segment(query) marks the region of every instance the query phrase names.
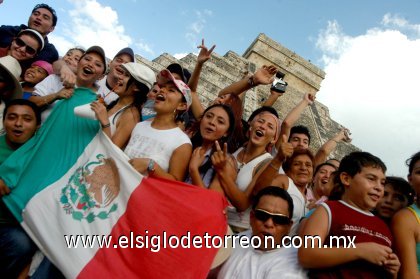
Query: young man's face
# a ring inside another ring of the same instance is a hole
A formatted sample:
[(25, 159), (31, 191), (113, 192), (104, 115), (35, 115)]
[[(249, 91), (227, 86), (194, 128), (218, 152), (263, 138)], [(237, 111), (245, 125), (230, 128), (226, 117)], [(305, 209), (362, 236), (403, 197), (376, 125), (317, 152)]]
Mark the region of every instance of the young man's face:
[(307, 135), (299, 133), (294, 133), (292, 134), (291, 134), (289, 142), (293, 145), (293, 148), (304, 149), (308, 149), (309, 147), (309, 139)]
[(27, 141), (33, 136), (35, 132), (38, 127), (35, 113), (32, 108), (26, 105), (14, 105), (9, 107), (5, 116), (3, 123), (6, 134), (6, 140), (10, 147), (18, 147), (23, 144)]
[(124, 74), (124, 70), (121, 67), (121, 65), (127, 63), (131, 62), (131, 58), (129, 54), (123, 53), (114, 58), (109, 64), (108, 83), (113, 87), (118, 80)]
[(399, 210), (407, 206), (408, 205), (408, 201), (406, 197), (401, 193), (397, 191), (393, 190), (395, 189), (390, 184), (386, 184), (384, 190), (384, 194), (382, 198), (378, 203), (376, 207), (376, 211), (379, 216), (383, 218), (392, 218), (393, 215)]
[(362, 167), (362, 171), (351, 177), (345, 173), (341, 173), (340, 176), (342, 183), (346, 186), (345, 194), (348, 198), (348, 199), (352, 201), (353, 205), (365, 211), (369, 211), (375, 208), (378, 203), (383, 196), (384, 192), (385, 179), (385, 175), (382, 169), (377, 167), (370, 167)]
[(44, 36), (45, 36), (54, 30), (53, 21), (53, 16), (50, 11), (44, 8), (39, 8), (32, 13), (28, 21), (28, 27), (37, 31)]
[[(277, 214), (281, 214), (289, 217), (288, 205), (287, 201), (279, 197), (268, 195), (264, 195), (266, 196), (262, 196), (258, 204), (255, 209), (250, 214), (250, 223), (252, 230), (253, 236), (256, 236), (260, 238), (262, 247), (257, 250), (271, 250), (277, 247), (277, 245), (280, 245), (282, 238), (288, 234), (290, 230), (292, 224), (291, 220), (289, 224), (278, 224), (273, 221), (273, 218), (268, 218), (267, 220), (263, 221), (257, 218), (256, 213), (257, 210), (260, 209), (270, 213)], [(265, 236), (273, 237), (275, 243), (271, 243), (267, 238), (268, 247), (264, 247), (264, 240)]]

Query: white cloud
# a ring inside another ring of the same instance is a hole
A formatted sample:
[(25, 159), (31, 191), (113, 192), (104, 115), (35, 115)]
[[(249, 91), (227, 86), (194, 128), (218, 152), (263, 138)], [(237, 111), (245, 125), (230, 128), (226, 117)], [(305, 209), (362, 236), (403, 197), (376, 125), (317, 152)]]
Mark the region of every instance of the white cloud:
[(393, 15), (388, 13), (388, 14), (384, 15), (384, 16), (381, 23), (386, 27), (390, 28), (394, 27), (398, 29), (408, 31), (409, 35), (411, 35), (410, 32), (413, 33), (413, 36), (419, 36), (420, 34), (420, 24), (412, 24), (405, 19), (397, 15)]
[(155, 54), (151, 46), (147, 44), (142, 42), (139, 42), (135, 44), (139, 49), (143, 51), (152, 55), (156, 55)]
[(206, 21), (207, 23), (207, 18), (212, 16), (213, 12), (210, 10), (204, 9), (206, 10), (200, 11), (196, 10), (194, 14), (196, 18), (194, 22), (190, 23), (187, 27), (187, 31), (185, 35), (185, 37), (190, 43), (192, 47), (193, 48), (194, 48), (198, 45), (202, 38), (202, 32), (205, 27)]
[[(408, 26), (419, 26), (386, 14), (380, 27), (368, 30), (362, 35), (351, 37), (343, 32), (337, 22), (330, 22), (325, 30), (321, 31), (318, 39), (317, 46), (323, 53), (322, 60), (325, 64), (326, 77), (317, 96), (318, 100), (330, 107), (331, 117), (352, 130), (355, 145), (382, 158), (388, 166), (389, 174), (404, 176), (408, 173), (403, 161), (420, 149), (419, 141), (420, 137), (420, 90), (418, 84), (418, 65), (420, 65), (420, 37), (411, 38), (406, 35)], [(388, 27), (393, 21), (393, 28)]]
[(79, 45), (86, 48), (95, 45), (99, 45), (104, 48), (106, 55), (111, 59), (121, 49), (128, 46), (133, 47), (135, 51), (145, 52), (153, 54), (152, 47), (146, 43), (140, 40), (135, 40), (126, 34), (125, 28), (119, 21), (118, 13), (109, 6), (105, 6), (94, 0), (74, 0), (70, 2), (75, 7), (68, 12), (71, 20), (69, 24), (62, 27), (64, 35), (67, 39), (54, 37), (54, 42), (60, 53), (64, 54), (70, 46)]

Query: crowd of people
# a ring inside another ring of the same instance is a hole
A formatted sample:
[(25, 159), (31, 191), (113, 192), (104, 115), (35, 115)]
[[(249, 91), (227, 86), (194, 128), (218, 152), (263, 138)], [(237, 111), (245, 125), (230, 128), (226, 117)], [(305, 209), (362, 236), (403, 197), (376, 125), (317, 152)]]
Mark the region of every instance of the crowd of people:
[[(122, 48), (109, 63), (102, 46), (92, 46), (88, 48), (73, 47), (61, 58), (47, 36), (57, 25), (57, 14), (53, 8), (45, 4), (38, 4), (32, 10), (27, 25), (0, 27), (0, 96), (3, 134), (0, 138), (0, 165), (12, 165), (16, 168), (31, 161), (10, 162), (37, 133), (73, 133), (80, 130), (70, 130), (61, 125), (47, 131), (43, 130), (44, 125), (66, 107), (60, 105), (70, 100), (85, 104), (96, 121), (92, 129), (102, 130), (116, 146), (125, 152), (133, 168), (143, 175), (180, 181), (224, 195), (230, 204), (226, 210), (227, 221), (233, 233), (265, 239), (271, 238), (273, 243), (262, 241), (259, 246), (246, 248), (236, 245), (226, 261), (208, 272), (210, 278), (420, 278), (420, 153), (413, 147), (414, 155), (407, 160), (408, 178), (386, 176), (386, 167), (380, 158), (367, 152), (357, 151), (340, 158), (330, 158), (338, 144), (350, 141), (348, 130), (343, 129), (314, 152), (310, 147), (311, 136), (307, 127), (295, 125), (304, 109), (314, 102), (315, 96), (309, 93), (285, 116), (280, 116), (272, 106), (283, 94), (272, 90), (268, 99), (247, 120), (243, 120), (242, 101), (249, 89), (273, 83), (278, 69), (274, 66), (263, 66), (220, 91), (217, 98), (207, 106), (201, 103), (197, 89), (203, 65), (210, 59), (215, 46), (208, 48), (202, 40), (196, 66), (191, 73), (176, 62), (156, 73), (148, 67), (137, 62), (131, 47)], [(60, 272), (46, 257), (35, 271), (30, 269), (33, 256), (38, 249), (0, 199), (0, 275), (5, 278), (60, 278)], [(281, 245), (284, 236), (319, 236), (313, 247), (286, 248)], [(0, 196), (6, 196), (12, 191), (7, 183), (9, 174), (0, 172)], [(343, 247), (333, 236), (355, 237), (355, 248)], [(63, 154), (54, 154), (51, 158), (59, 158)]]

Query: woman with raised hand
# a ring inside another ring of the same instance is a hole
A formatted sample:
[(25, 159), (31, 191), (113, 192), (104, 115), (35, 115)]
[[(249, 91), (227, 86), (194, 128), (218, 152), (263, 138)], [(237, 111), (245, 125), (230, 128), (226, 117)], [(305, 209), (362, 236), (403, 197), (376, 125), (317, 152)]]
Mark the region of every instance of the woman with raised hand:
[(142, 120), (141, 113), (142, 107), (146, 100), (148, 92), (152, 87), (155, 81), (155, 75), (153, 70), (144, 65), (132, 62), (120, 65), (124, 72), (113, 91), (120, 97), (106, 107), (104, 103), (100, 101), (96, 101), (91, 104), (91, 108), (95, 113), (97, 118), (100, 122), (103, 130), (117, 146), (124, 149), (130, 139), (131, 133), (137, 123)]
[[(216, 150), (216, 142), (224, 147), (225, 144), (230, 147), (230, 151), (232, 151), (233, 145), (233, 133), (235, 126), (235, 118), (232, 111), (228, 106), (221, 104), (216, 104), (208, 107), (204, 112), (191, 139), (194, 150), (189, 165), (189, 174), (185, 182), (190, 183), (205, 188), (223, 191), (220, 187), (219, 181), (212, 164), (211, 157)], [(234, 165), (233, 158), (228, 161)]]
[(400, 278), (420, 278), (420, 152), (418, 152), (406, 161), (409, 168), (408, 180), (414, 189), (417, 197), (415, 203), (408, 207), (397, 212), (392, 219), (391, 227), (395, 240), (395, 244), (396, 252), (401, 262), (400, 274)]
[(160, 177), (173, 180), (183, 181), (187, 170), (192, 151), (191, 141), (186, 135), (177, 125), (176, 121), (182, 113), (186, 111), (191, 104), (191, 92), (188, 86), (182, 80), (176, 80), (170, 72), (165, 69), (159, 73), (157, 79), (160, 89), (156, 96), (154, 108), (156, 115), (151, 121), (144, 121), (137, 124), (133, 130), (128, 144), (124, 151), (130, 158), (130, 162), (136, 170), (144, 175), (148, 174), (149, 176)]
[(228, 208), (228, 222), (234, 232), (240, 232), (249, 229), (250, 200), (253, 190), (254, 182), (258, 176), (260, 170), (267, 161), (271, 160), (271, 156), (267, 151), (267, 147), (275, 143), (279, 134), (279, 121), (277, 117), (268, 111), (261, 111), (254, 119), (251, 123), (249, 133), (249, 141), (246, 146), (238, 149), (233, 155), (236, 161), (238, 173), (236, 179), (232, 174), (231, 164), (226, 164), (223, 160), (219, 160), (220, 152), (214, 156), (214, 165), (224, 192), (231, 204)]

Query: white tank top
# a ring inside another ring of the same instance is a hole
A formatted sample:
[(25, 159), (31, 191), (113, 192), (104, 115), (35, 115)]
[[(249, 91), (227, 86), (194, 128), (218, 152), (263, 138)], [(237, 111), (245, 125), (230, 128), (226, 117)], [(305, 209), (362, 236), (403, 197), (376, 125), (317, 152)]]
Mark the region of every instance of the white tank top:
[(121, 108), (113, 114), (114, 115), (109, 116), (109, 120), (111, 133), (111, 136), (113, 136), (116, 130), (116, 126), (119, 118), (120, 118), (124, 111), (125, 110), (132, 105), (127, 105)]
[(289, 183), (287, 191), (291, 197), (292, 198), (294, 207), (293, 212), (292, 221), (293, 219), (293, 224), (291, 230), (289, 234), (292, 235), (296, 235), (301, 218), (305, 216), (307, 211), (305, 198), (294, 183), (292, 179), (288, 177)]
[(165, 130), (159, 130), (152, 127), (151, 126), (152, 121), (144, 121), (136, 124), (133, 130), (128, 144), (124, 151), (128, 155), (130, 159), (137, 158), (149, 158), (155, 160), (164, 171), (168, 172), (169, 168), (169, 162), (175, 149), (184, 144), (191, 144), (191, 142), (187, 135), (178, 127)]
[[(241, 167), (237, 175), (236, 183), (239, 189), (244, 192), (247, 188), (252, 180), (255, 167), (264, 160), (268, 158), (273, 158), (269, 153), (264, 153), (245, 164)], [(234, 206), (229, 205), (227, 209), (228, 217), (228, 224), (241, 228), (248, 229), (250, 228), (249, 218), (251, 207), (242, 212), (238, 212)], [(239, 153), (244, 147), (240, 147), (232, 156), (238, 161), (237, 157)]]

